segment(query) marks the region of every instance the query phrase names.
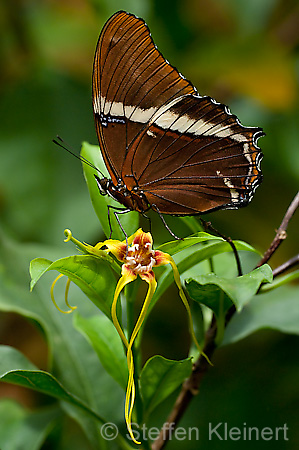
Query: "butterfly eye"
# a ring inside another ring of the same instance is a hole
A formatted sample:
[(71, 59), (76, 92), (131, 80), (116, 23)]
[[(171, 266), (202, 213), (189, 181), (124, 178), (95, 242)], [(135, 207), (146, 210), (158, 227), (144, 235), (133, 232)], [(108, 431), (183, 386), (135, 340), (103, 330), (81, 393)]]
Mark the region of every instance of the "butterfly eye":
[(109, 183), (110, 185), (111, 181), (105, 178), (100, 178), (96, 175), (94, 175), (95, 178), (97, 183), (98, 189), (99, 187), (100, 194), (104, 196), (108, 194)]

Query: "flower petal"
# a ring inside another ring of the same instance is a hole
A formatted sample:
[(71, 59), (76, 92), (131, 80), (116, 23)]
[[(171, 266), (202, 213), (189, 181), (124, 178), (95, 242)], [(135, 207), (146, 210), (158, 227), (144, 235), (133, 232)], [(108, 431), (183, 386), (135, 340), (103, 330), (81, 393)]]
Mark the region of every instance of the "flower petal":
[(155, 281), (155, 275), (153, 271), (148, 271), (150, 272), (139, 273), (140, 278), (150, 284), (151, 283), (152, 283), (154, 279)]
[(105, 255), (105, 251), (100, 249), (105, 245), (101, 242), (97, 244), (95, 245), (97, 246), (92, 246), (88, 244), (80, 242), (75, 238), (72, 236), (72, 232), (68, 229), (65, 229), (64, 232), (66, 239), (64, 239), (64, 242), (67, 242), (72, 241), (82, 252), (86, 254), (90, 254), (102, 257)]
[(117, 315), (116, 309), (117, 307), (117, 301), (122, 290), (126, 285), (137, 278), (137, 276), (131, 272), (129, 274), (125, 275), (124, 275), (119, 279), (116, 287), (112, 304), (111, 309), (111, 315), (113, 323), (118, 333), (126, 347), (128, 347), (128, 343), (127, 338), (126, 338), (118, 320)]
[(172, 259), (170, 255), (159, 250), (154, 251), (155, 267), (168, 264), (171, 263)]
[(142, 247), (146, 247), (149, 243), (151, 247), (153, 243), (153, 242), (151, 234), (148, 231), (147, 233), (142, 231), (141, 227), (140, 229), (137, 230), (137, 231), (132, 242), (133, 245), (137, 244)]
[(173, 271), (174, 279), (179, 291), (179, 295), (187, 312), (189, 325), (189, 329), (192, 339), (200, 354), (203, 355), (209, 364), (212, 365), (212, 364), (210, 360), (207, 355), (203, 352), (201, 347), (198, 342), (195, 335), (194, 330), (193, 322), (190, 307), (188, 301), (186, 297), (181, 283), (180, 276), (178, 269), (173, 259), (169, 254), (169, 261), (172, 267)]
[(117, 240), (109, 240), (111, 239), (104, 241), (102, 244), (106, 246), (108, 251), (112, 253), (116, 258), (122, 262), (124, 262), (126, 257), (127, 249), (126, 242), (122, 242)]
[(131, 245), (135, 237), (139, 235), (139, 234), (144, 232), (142, 230), (140, 227), (134, 234), (129, 237), (128, 238), (128, 244)]
[(137, 445), (141, 443), (135, 439), (132, 430), (132, 414), (134, 405), (135, 397), (134, 367), (134, 365), (132, 349), (134, 342), (143, 323), (151, 300), (153, 296), (156, 289), (157, 283), (154, 277), (145, 280), (149, 285), (147, 294), (140, 313), (127, 346), (127, 365), (128, 363), (129, 376), (126, 394), (125, 407), (125, 417), (129, 433), (132, 439)]
[(122, 267), (122, 276), (129, 280), (127, 283), (133, 281), (137, 278), (137, 276), (133, 270), (126, 264), (123, 264)]

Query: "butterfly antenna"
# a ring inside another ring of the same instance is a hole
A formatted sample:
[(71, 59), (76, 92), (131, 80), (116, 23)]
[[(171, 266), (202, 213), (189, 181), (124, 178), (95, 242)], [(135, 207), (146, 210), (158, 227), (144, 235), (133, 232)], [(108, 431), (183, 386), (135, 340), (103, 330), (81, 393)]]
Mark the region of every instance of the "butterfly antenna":
[(73, 156), (78, 159), (82, 162), (94, 169), (104, 178), (104, 175), (98, 168), (85, 158), (76, 154), (68, 148), (66, 147), (65, 142), (61, 137), (57, 135), (56, 138), (58, 139), (53, 139), (52, 142), (65, 150)]

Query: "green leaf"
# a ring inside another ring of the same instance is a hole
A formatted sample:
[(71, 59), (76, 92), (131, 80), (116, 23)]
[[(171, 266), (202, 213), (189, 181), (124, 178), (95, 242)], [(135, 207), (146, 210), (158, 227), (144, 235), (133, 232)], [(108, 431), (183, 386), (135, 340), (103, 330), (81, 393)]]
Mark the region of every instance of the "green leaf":
[[(79, 398), (71, 393), (51, 374), (47, 372), (39, 370), (18, 351), (12, 347), (0, 345), (0, 380), (37, 391), (55, 398), (67, 405), (64, 409), (74, 418), (83, 422), (81, 424), (86, 431), (87, 429), (92, 436), (88, 435), (89, 439), (93, 442), (95, 448), (105, 448), (105, 441), (103, 437), (95, 433), (94, 429), (91, 425), (90, 418), (95, 421), (98, 434), (100, 430), (99, 424), (104, 424), (108, 422)], [(125, 441), (120, 434), (115, 439), (120, 448), (127, 449), (131, 448)]]
[(203, 230), (203, 227), (199, 220), (197, 220), (196, 216), (182, 216), (178, 218), (180, 219), (179, 220), (186, 225), (187, 225), (191, 232), (196, 233), (200, 230)]
[(175, 390), (180, 386), (185, 379), (189, 376), (192, 370), (192, 363), (191, 358), (179, 361), (170, 360), (158, 355), (148, 360), (143, 369), (140, 376), (140, 389), (143, 400), (145, 417), (148, 417), (153, 410)]
[[(81, 425), (86, 434), (86, 435), (93, 445), (92, 450), (95, 448), (98, 448), (102, 450), (107, 450), (107, 439), (103, 438), (102, 433), (102, 429), (98, 422), (94, 421), (96, 426), (94, 428), (92, 422), (88, 420), (90, 415), (82, 409), (73, 404), (65, 402), (62, 402), (62, 407), (65, 412), (76, 421)], [(115, 445), (117, 449), (126, 450), (135, 450), (126, 440), (120, 433), (114, 438)], [(113, 393), (111, 390), (105, 391), (105, 386), (102, 386), (102, 391), (101, 395), (104, 397), (106, 396), (113, 401)], [(118, 411), (122, 412), (122, 408), (117, 405)], [(106, 423), (111, 423), (111, 420), (106, 421)], [(112, 423), (116, 424), (117, 423), (114, 419)], [(122, 405), (122, 401), (118, 404)], [(105, 423), (104, 426), (105, 429)]]
[(47, 372), (39, 370), (18, 351), (12, 347), (8, 346), (0, 345), (0, 379), (3, 381), (15, 384), (46, 394), (63, 401), (74, 404), (87, 412), (99, 421), (105, 424), (105, 420), (103, 419), (86, 405), (78, 398), (67, 391), (57, 379), (51, 374)]
[(0, 402), (0, 446), (1, 450), (36, 450), (40, 449), (50, 431), (51, 431), (57, 421), (61, 416), (61, 410), (56, 406), (48, 408), (39, 409), (33, 413), (27, 410), (17, 403), (9, 399), (2, 399)]
[[(181, 275), (188, 270), (197, 264), (205, 260), (213, 257), (221, 253), (226, 252), (231, 252), (232, 250), (231, 246), (227, 242), (223, 241), (214, 243), (212, 239), (212, 243), (208, 243), (205, 245), (203, 245), (199, 248), (195, 247), (194, 250), (191, 246), (186, 253), (177, 264), (177, 267)], [(157, 301), (170, 285), (174, 282), (173, 275), (171, 267), (167, 266), (158, 281), (158, 286), (150, 306), (148, 310), (151, 310)], [(243, 250), (257, 253), (255, 249), (246, 243), (241, 241), (233, 241), (238, 251)]]
[(127, 362), (122, 342), (113, 324), (104, 315), (98, 315), (87, 319), (82, 317), (77, 313), (74, 318), (74, 323), (77, 329), (83, 333), (95, 350), (103, 366), (106, 370), (125, 391), (126, 388), (128, 375)]
[(116, 283), (115, 277), (110, 266), (106, 261), (94, 256), (88, 255), (76, 255), (60, 259), (50, 264), (50, 261), (38, 258), (30, 262), (30, 272), (32, 280), (31, 285), (31, 290), (41, 276), (46, 272), (52, 270), (56, 270), (65, 275), (80, 288), (91, 301), (105, 314), (109, 317)]
[(30, 265), (30, 273), (31, 277), (30, 288), (31, 292), (37, 282), (43, 274), (47, 271), (49, 267), (52, 263), (53, 262), (49, 260), (44, 258), (38, 258), (34, 260), (33, 260), (31, 264)]
[[(198, 302), (207, 306), (213, 310), (215, 314), (219, 317), (220, 313), (228, 310), (232, 303), (231, 302), (235, 304), (237, 311), (241, 311), (245, 305), (256, 293), (263, 282), (272, 282), (272, 270), (268, 265), (264, 265), (247, 274), (236, 278), (228, 279), (219, 277), (213, 273), (205, 275), (201, 275), (193, 279), (185, 280), (186, 288), (191, 298)], [(224, 300), (220, 303), (220, 299)]]
[(21, 367), (25, 371), (38, 370), (36, 366), (29, 361), (24, 355), (14, 348), (9, 346), (0, 345), (0, 377), (4, 377), (7, 373), (15, 370), (19, 370)]
[(221, 317), (232, 305), (232, 301), (228, 295), (216, 284), (219, 279), (215, 280), (214, 274), (210, 274), (213, 276), (205, 275), (196, 277), (196, 279), (189, 279), (185, 281), (185, 285), (188, 293), (191, 298), (195, 301), (209, 307), (215, 314), (217, 318)]
[(172, 255), (188, 248), (196, 244), (213, 240), (223, 241), (223, 239), (205, 232), (199, 232), (197, 233), (181, 240), (177, 240), (168, 242), (158, 247), (158, 250), (160, 250), (171, 255)]
[[(65, 247), (60, 249), (38, 245), (16, 243), (2, 234), (0, 229), (0, 310), (18, 313), (39, 323), (44, 332), (49, 348), (49, 363), (54, 365), (55, 375), (63, 385), (67, 391), (79, 398), (92, 410), (105, 417), (108, 421), (117, 423), (123, 419), (123, 409), (118, 406), (123, 404), (123, 391), (103, 368), (96, 353), (83, 336), (74, 328), (71, 314), (65, 315), (57, 311), (50, 298), (50, 287), (53, 280), (53, 272), (46, 273), (35, 287), (33, 292), (29, 292), (29, 275), (28, 271), (29, 263), (36, 255), (44, 255), (54, 260), (65, 254)], [(79, 426), (83, 429), (93, 448), (98, 450), (102, 448), (104, 444), (100, 434), (98, 422), (83, 410), (73, 404), (63, 402), (63, 407), (67, 413), (76, 420)], [(88, 300), (76, 286), (71, 285), (69, 295), (70, 303), (77, 306), (80, 314), (87, 317), (98, 313), (98, 310), (92, 302)], [(55, 286), (55, 299), (63, 298), (64, 292), (63, 281)]]
[(255, 296), (243, 309), (240, 314), (235, 314), (226, 328), (222, 345), (224, 345), (236, 342), (261, 329), (274, 329), (286, 333), (299, 335), (299, 305), (298, 286), (283, 286), (273, 291)]
[(262, 286), (261, 288), (261, 292), (268, 292), (272, 290), (296, 280), (299, 279), (299, 269), (294, 271), (287, 274), (276, 278), (270, 283)]
[[(83, 163), (83, 169), (93, 206), (99, 219), (105, 234), (108, 238), (110, 235), (110, 228), (108, 218), (108, 211), (107, 206), (109, 205), (120, 209), (122, 205), (114, 200), (110, 197), (101, 195), (94, 176), (95, 174), (101, 176), (98, 172), (87, 164)], [(108, 178), (110, 178), (103, 160), (100, 149), (98, 146), (88, 144), (85, 141), (82, 145), (81, 156), (87, 160), (96, 167)], [(139, 222), (139, 214), (134, 211), (121, 215), (121, 223), (127, 234), (129, 236), (137, 230)], [(113, 232), (112, 236), (114, 239), (123, 240), (124, 236), (122, 231), (120, 228), (112, 211), (110, 213), (110, 219)]]

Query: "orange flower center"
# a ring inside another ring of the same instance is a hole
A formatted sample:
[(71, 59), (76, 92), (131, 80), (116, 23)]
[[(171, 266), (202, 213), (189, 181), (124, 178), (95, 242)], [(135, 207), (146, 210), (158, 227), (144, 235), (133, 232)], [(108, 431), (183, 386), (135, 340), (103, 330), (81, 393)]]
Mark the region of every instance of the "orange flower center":
[(154, 257), (155, 253), (150, 242), (143, 244), (134, 243), (130, 248), (129, 246), (126, 258), (126, 265), (128, 269), (132, 270), (135, 274), (150, 272), (155, 264), (156, 261)]

